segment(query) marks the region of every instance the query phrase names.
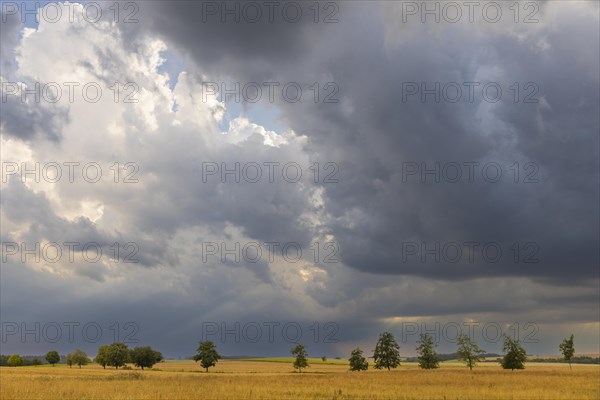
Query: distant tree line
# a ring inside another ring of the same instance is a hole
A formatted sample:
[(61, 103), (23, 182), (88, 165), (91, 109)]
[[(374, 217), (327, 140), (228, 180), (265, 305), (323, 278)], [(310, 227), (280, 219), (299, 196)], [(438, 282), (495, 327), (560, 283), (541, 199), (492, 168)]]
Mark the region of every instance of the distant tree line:
[[(94, 361), (105, 368), (108, 366), (117, 368), (125, 366), (126, 363), (132, 363), (141, 369), (150, 368), (157, 363), (163, 360), (162, 354), (148, 346), (138, 347), (130, 350), (125, 343), (116, 342), (110, 345), (105, 345), (100, 347)], [(0, 366), (33, 366), (42, 364), (41, 360), (37, 358), (30, 360), (16, 354), (10, 356), (0, 355)], [(80, 368), (90, 363), (90, 359), (84, 351), (78, 349), (73, 352), (67, 354), (64, 358), (65, 364), (72, 368), (74, 365)], [(53, 366), (58, 363), (61, 362), (62, 358), (57, 351), (51, 351), (46, 354), (45, 359), (46, 363)]]
[[(19, 358), (13, 358), (12, 364), (16, 363), (21, 366), (33, 366), (40, 365), (44, 362), (37, 356), (27, 356), (13, 355)], [(0, 355), (0, 366), (10, 366), (8, 360), (13, 356), (7, 355)], [(18, 363), (20, 359), (20, 365)]]
[[(441, 362), (450, 361), (460, 359), (456, 352), (452, 353), (442, 353), (438, 354), (438, 358), (439, 358)], [(494, 362), (498, 362), (502, 355), (495, 353), (483, 353), (481, 362), (487, 362), (492, 359)], [(403, 361), (410, 363), (418, 362), (418, 356), (411, 356), (409, 357), (403, 357)], [(533, 359), (528, 360), (533, 362)]]
[[(571, 363), (580, 364), (600, 364), (600, 357), (582, 356), (575, 356), (571, 359)], [(529, 362), (544, 363), (570, 363), (563, 358), (530, 358)]]

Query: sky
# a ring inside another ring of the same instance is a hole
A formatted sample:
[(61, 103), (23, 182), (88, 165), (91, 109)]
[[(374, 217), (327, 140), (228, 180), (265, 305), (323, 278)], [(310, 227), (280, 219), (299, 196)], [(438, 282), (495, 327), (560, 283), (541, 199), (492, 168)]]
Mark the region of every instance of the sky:
[(123, 340), (131, 347), (148, 344), (172, 358), (192, 356), (200, 340), (212, 340), (223, 355), (286, 356), (295, 343), (304, 343), (310, 356), (347, 357), (355, 346), (370, 354), (381, 331), (392, 331), (404, 356), (412, 356), (420, 333), (433, 335), (441, 353), (453, 353), (458, 333), (470, 334), (485, 351), (500, 353), (502, 333), (520, 339), (529, 354), (558, 354), (558, 343), (573, 332), (577, 353), (600, 353), (599, 199), (600, 57), (598, 1), (493, 2), (327, 1), (240, 2), (236, 1), (52, 2), (1, 2), (1, 182), (0, 353), (44, 354), (51, 349), (66, 353), (80, 347), (92, 356), (101, 345)]

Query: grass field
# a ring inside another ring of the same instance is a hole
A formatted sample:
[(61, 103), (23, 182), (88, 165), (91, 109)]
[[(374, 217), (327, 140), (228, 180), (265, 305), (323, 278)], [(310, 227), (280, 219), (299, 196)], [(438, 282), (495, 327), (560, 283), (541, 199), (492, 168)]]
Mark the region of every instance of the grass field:
[(61, 365), (53, 367), (47, 365), (32, 367), (0, 367), (0, 399), (7, 399), (210, 399), (462, 399), (521, 399), (525, 400), (596, 399), (600, 399), (600, 365), (574, 365), (572, 371), (566, 364), (527, 364), (524, 371), (504, 371), (495, 363), (482, 363), (472, 372), (456, 362), (446, 362), (437, 370), (420, 370), (415, 364), (403, 363), (397, 370), (389, 371), (370, 370), (363, 372), (348, 372), (345, 360), (310, 360), (312, 366), (301, 373), (294, 373), (290, 359), (251, 359), (247, 360), (222, 360), (208, 373), (202, 372), (200, 366), (190, 361), (169, 361), (158, 364), (156, 370), (126, 370), (104, 369), (94, 364), (79, 369)]

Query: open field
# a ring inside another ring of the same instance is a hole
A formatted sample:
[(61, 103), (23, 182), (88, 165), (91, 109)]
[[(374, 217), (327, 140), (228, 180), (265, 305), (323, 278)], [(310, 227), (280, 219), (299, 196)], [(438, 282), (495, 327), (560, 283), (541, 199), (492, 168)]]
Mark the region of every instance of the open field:
[(479, 399), (600, 399), (600, 365), (574, 365), (571, 371), (567, 365), (527, 364), (524, 371), (504, 371), (496, 364), (481, 364), (472, 372), (455, 362), (442, 363), (439, 370), (421, 370), (414, 364), (403, 363), (396, 371), (383, 371), (349, 372), (343, 360), (331, 360), (324, 363), (319, 360), (311, 360), (311, 367), (301, 373), (295, 373), (290, 362), (284, 364), (285, 359), (265, 360), (222, 360), (208, 373), (202, 372), (200, 366), (190, 361), (167, 361), (157, 365), (158, 370), (126, 370), (104, 369), (94, 364), (80, 368), (70, 368), (64, 365), (52, 366), (0, 368), (0, 399), (227, 399)]

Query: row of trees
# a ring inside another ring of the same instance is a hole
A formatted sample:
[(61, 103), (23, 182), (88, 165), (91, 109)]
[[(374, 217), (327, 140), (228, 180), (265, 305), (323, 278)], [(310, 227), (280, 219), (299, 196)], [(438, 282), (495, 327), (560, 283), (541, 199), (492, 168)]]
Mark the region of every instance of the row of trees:
[[(110, 366), (117, 368), (124, 366), (127, 363), (132, 363), (138, 367), (143, 368), (150, 368), (155, 364), (163, 360), (162, 354), (148, 346), (138, 347), (130, 350), (125, 343), (116, 342), (110, 345), (103, 345), (98, 349), (98, 353), (95, 358), (95, 362), (105, 367)], [(73, 352), (66, 355), (66, 363), (70, 368), (74, 365), (81, 367), (91, 362), (88, 356), (84, 351), (78, 349)], [(61, 357), (57, 351), (49, 351), (45, 357), (46, 361), (53, 366), (61, 361)], [(16, 354), (9, 357), (7, 363), (10, 366), (20, 366), (24, 364), (23, 358)], [(42, 364), (39, 361), (36, 365)]]
[[(373, 356), (375, 369), (391, 369), (399, 366), (401, 360), (399, 351), (400, 347), (391, 332), (383, 332), (380, 336), (375, 348)], [(527, 355), (519, 340), (503, 335), (503, 350), (505, 354), (500, 362), (503, 369), (524, 369), (524, 365), (527, 360)], [(437, 369), (441, 360), (435, 350), (437, 346), (431, 336), (425, 333), (420, 335), (416, 350), (419, 367), (423, 369)], [(461, 361), (471, 370), (482, 360), (485, 353), (470, 336), (462, 334), (457, 340), (458, 347), (456, 353), (457, 358)], [(368, 369), (369, 363), (363, 355), (363, 350), (356, 348), (351, 353), (349, 361), (351, 371), (362, 371)], [(308, 367), (307, 354), (303, 345), (298, 345), (290, 351), (295, 356), (294, 367), (299, 370)], [(564, 339), (559, 348), (564, 358), (571, 368), (571, 360), (574, 355), (574, 338), (572, 334), (568, 339)]]
[[(390, 369), (399, 367), (401, 360), (399, 351), (400, 347), (391, 332), (384, 332), (380, 336), (375, 348), (373, 357), (376, 369)], [(437, 369), (441, 360), (435, 350), (437, 346), (431, 336), (425, 333), (420, 335), (416, 350), (419, 367), (423, 369)], [(471, 369), (482, 359), (485, 352), (467, 335), (460, 335), (457, 340), (458, 348), (456, 352), (457, 358), (463, 362)], [(526, 353), (517, 340), (504, 336), (504, 349), (505, 355), (502, 361), (503, 368), (518, 369), (524, 368), (523, 364), (526, 360)], [(369, 365), (360, 348), (356, 348), (352, 352), (349, 359), (350, 370), (355, 371), (367, 370)]]
[[(104, 368), (108, 366), (117, 368), (125, 366), (129, 362), (142, 369), (146, 368), (151, 368), (157, 363), (161, 362), (163, 359), (161, 352), (154, 350), (150, 346), (137, 347), (133, 349), (129, 349), (125, 343), (116, 342), (109, 345), (100, 346), (94, 361), (99, 364)], [(215, 344), (209, 340), (205, 342), (200, 342), (197, 349), (197, 353), (193, 358), (196, 362), (200, 362), (201, 365), (207, 372), (209, 367), (213, 367), (223, 357), (217, 352)], [(87, 364), (91, 361), (88, 356), (84, 351), (78, 349), (66, 355), (66, 362), (69, 366), (76, 365), (80, 367)], [(53, 366), (61, 361), (61, 357), (57, 351), (51, 351), (46, 354), (46, 361)], [(18, 355), (13, 355), (8, 358), (8, 366), (19, 366), (23, 365), (23, 359)]]
[[(111, 366), (116, 368), (123, 367), (127, 363), (132, 363), (141, 369), (148, 368), (163, 360), (162, 354), (148, 346), (138, 347), (130, 350), (125, 343), (116, 342), (109, 345), (100, 346), (94, 361), (104, 367)], [(400, 347), (391, 332), (383, 332), (380, 336), (375, 348), (373, 356), (375, 369), (386, 369), (390, 370), (399, 366), (401, 360), (399, 351)], [(501, 360), (501, 366), (505, 369), (524, 369), (524, 364), (527, 360), (527, 355), (519, 340), (503, 335), (503, 350), (505, 354)], [(417, 358), (420, 368), (427, 369), (439, 368), (440, 358), (435, 350), (437, 346), (431, 336), (425, 333), (420, 335), (420, 339), (416, 348)], [(457, 340), (458, 347), (456, 352), (457, 358), (461, 361), (471, 370), (481, 361), (485, 353), (468, 335), (460, 335)], [(201, 365), (208, 372), (209, 368), (214, 366), (222, 357), (217, 351), (213, 342), (209, 341), (200, 342), (193, 359)], [(304, 345), (298, 344), (290, 350), (295, 359), (293, 365), (299, 372), (308, 367), (308, 355)], [(351, 352), (349, 363), (351, 371), (360, 371), (367, 370), (369, 366), (367, 359), (363, 356), (363, 350), (356, 348)], [(69, 366), (76, 365), (80, 367), (89, 363), (89, 358), (84, 351), (78, 349), (66, 355), (66, 362)], [(574, 343), (574, 335), (569, 338), (565, 338), (559, 348), (565, 360), (570, 364), (575, 352)], [(60, 361), (61, 357), (56, 351), (51, 351), (46, 354), (46, 361), (53, 366)], [(8, 358), (8, 366), (16, 366), (23, 365), (23, 359), (18, 355), (13, 355)]]
[(157, 363), (161, 362), (163, 359), (162, 353), (153, 349), (149, 346), (137, 347), (130, 350), (125, 343), (117, 342), (112, 344), (100, 346), (95, 362), (106, 368), (106, 366), (111, 366), (116, 368), (123, 367), (127, 363), (132, 363), (143, 370), (145, 368), (151, 368)]
[[(380, 336), (375, 348), (373, 356), (375, 369), (386, 369), (390, 370), (399, 366), (401, 362), (399, 345), (391, 332), (383, 332)], [(437, 369), (441, 360), (435, 350), (437, 346), (431, 336), (425, 333), (420, 335), (420, 339), (416, 348), (418, 356), (417, 358), (420, 368), (427, 369)], [(503, 349), (506, 354), (503, 358), (501, 364), (504, 369), (524, 369), (524, 363), (527, 359), (525, 351), (517, 340), (504, 335), (504, 342)], [(482, 359), (485, 353), (468, 335), (461, 335), (458, 339), (457, 357), (471, 369)], [(349, 361), (350, 371), (362, 371), (368, 369), (369, 363), (365, 357), (362, 349), (358, 348), (351, 351)], [(303, 345), (298, 344), (291, 350), (291, 354), (295, 356), (294, 367), (300, 371), (309, 366), (307, 361), (308, 355)]]

